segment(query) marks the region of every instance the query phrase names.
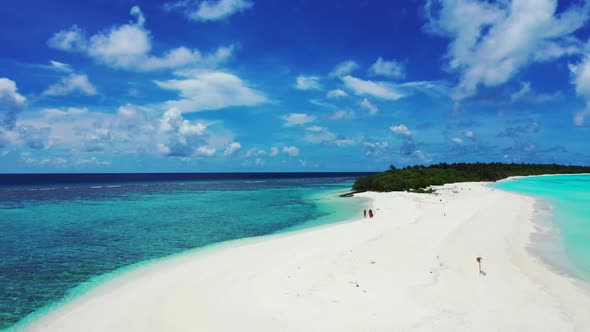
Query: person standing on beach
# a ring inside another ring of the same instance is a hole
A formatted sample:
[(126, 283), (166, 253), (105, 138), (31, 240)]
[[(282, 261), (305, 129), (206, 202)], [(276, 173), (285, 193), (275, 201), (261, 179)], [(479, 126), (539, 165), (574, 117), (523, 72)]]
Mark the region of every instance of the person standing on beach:
[(373, 218), (373, 213), (372, 209), (369, 209), (369, 218)]
[(365, 208), (363, 211), (364, 218), (366, 218), (367, 214), (367, 210)]

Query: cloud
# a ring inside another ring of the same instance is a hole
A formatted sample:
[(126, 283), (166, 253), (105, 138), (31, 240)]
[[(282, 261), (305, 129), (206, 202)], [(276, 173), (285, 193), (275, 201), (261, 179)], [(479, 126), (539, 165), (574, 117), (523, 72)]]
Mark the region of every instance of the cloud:
[(410, 130), (403, 124), (398, 124), (400, 125), (392, 126), (391, 125), (390, 130), (395, 133), (400, 135), (407, 136), (411, 136), (412, 134)]
[(321, 77), (315, 76), (307, 76), (301, 75), (296, 78), (296, 82), (294, 87), (299, 90), (321, 90), (322, 88), (319, 82), (320, 78)]
[[(18, 138), (16, 132), (3, 129), (0, 125), (0, 149), (10, 147), (15, 144)], [(1, 150), (1, 156), (5, 156), (8, 152), (7, 150), (3, 150), (2, 152)]]
[(570, 64), (569, 67), (573, 85), (574, 84), (577, 95), (585, 99), (586, 103), (585, 108), (575, 113), (573, 117), (574, 124), (577, 126), (583, 126), (586, 122), (586, 117), (590, 116), (590, 52), (587, 52), (582, 61), (576, 64)]
[(349, 60), (348, 61), (344, 61), (339, 63), (329, 74), (328, 76), (331, 77), (341, 77), (345, 75), (349, 74), (357, 68), (358, 66), (355, 61)]
[(68, 72), (68, 73), (73, 71), (72, 70), (70, 66), (68, 64), (59, 62), (57, 61), (51, 60), (49, 61), (52, 68), (57, 71)]
[(84, 31), (80, 29), (77, 25), (73, 25), (70, 29), (60, 31), (56, 33), (48, 40), (47, 44), (49, 47), (64, 51), (73, 52), (79, 52), (85, 50), (88, 42), (85, 35)]
[(470, 138), (474, 138), (474, 134), (473, 131), (466, 131), (465, 134), (466, 137)]
[[(496, 137), (515, 137), (521, 135), (530, 134), (534, 134), (538, 133), (541, 129), (540, 125), (537, 121), (533, 120), (529, 123), (527, 123), (520, 126), (512, 127), (508, 127), (501, 131)], [(514, 121), (510, 122), (514, 124)]]
[(305, 129), (309, 132), (304, 136), (304, 140), (310, 143), (316, 144), (325, 143), (330, 143), (337, 139), (337, 135), (330, 131), (326, 127), (313, 126)]
[(346, 97), (348, 94), (344, 91), (340, 89), (335, 89), (328, 92), (327, 95), (328, 98), (337, 98)]
[(341, 147), (341, 146), (345, 146), (357, 144), (356, 143), (353, 139), (341, 138), (340, 138), (335, 140), (334, 139), (334, 144)]
[(82, 151), (87, 152), (97, 152), (104, 151), (111, 147), (113, 143), (113, 134), (111, 129), (102, 127), (93, 127), (93, 128), (81, 134)]
[(314, 116), (302, 113), (291, 113), (281, 117), (285, 122), (284, 126), (287, 127), (295, 126), (298, 125), (302, 125), (313, 121), (317, 118)]
[(193, 123), (187, 120), (183, 119), (181, 112), (174, 108), (165, 112), (161, 118), (158, 129), (161, 142), (159, 146), (161, 153), (167, 156), (176, 157), (189, 157), (196, 153), (203, 154), (211, 150), (203, 149), (201, 145), (204, 143), (204, 137), (206, 126), (201, 123)]
[(209, 147), (203, 146), (201, 146), (197, 148), (196, 152), (198, 155), (211, 157), (211, 156), (215, 155), (216, 151), (216, 149)]
[(573, 119), (575, 125), (578, 126), (584, 126), (586, 123), (586, 117), (590, 116), (590, 108), (588, 105), (586, 108), (582, 110), (575, 113)]
[(521, 89), (515, 92), (510, 95), (510, 103), (522, 102), (526, 102), (536, 104), (549, 102), (554, 101), (560, 98), (561, 94), (559, 91), (554, 93), (548, 94), (539, 94), (534, 92), (530, 82), (521, 82)]
[(320, 100), (314, 99), (309, 99), (308, 101), (312, 104), (318, 106), (328, 108), (336, 108), (338, 107), (334, 105)]
[(362, 80), (348, 75), (344, 77), (343, 76), (342, 80), (346, 87), (358, 95), (369, 95), (380, 99), (391, 100), (397, 100), (405, 96), (400, 92), (392, 85), (388, 83), (384, 82), (378, 82), (368, 81)]
[(329, 121), (330, 120), (338, 120), (349, 119), (354, 117), (354, 113), (352, 111), (344, 110), (339, 110), (328, 116)]
[(136, 20), (127, 24), (113, 26), (87, 38), (82, 30), (76, 26), (55, 33), (48, 43), (50, 47), (69, 52), (77, 52), (82, 53), (100, 62), (112, 67), (140, 71), (148, 71), (164, 69), (200, 66), (208, 68), (215, 66), (229, 57), (233, 48), (229, 47), (221, 47), (213, 54), (204, 57), (198, 50), (192, 50), (185, 47), (180, 47), (169, 50), (161, 57), (150, 55), (152, 49), (151, 32), (145, 28), (145, 18), (138, 5), (131, 8), (130, 13)]
[(345, 137), (339, 136), (329, 130), (328, 128), (319, 126), (311, 126), (306, 128), (307, 133), (304, 137), (304, 140), (310, 143), (315, 144), (334, 144), (338, 146), (344, 146), (351, 145), (355, 144), (355, 141), (351, 139)]
[(376, 114), (378, 112), (378, 108), (367, 99), (365, 97), (360, 104), (361, 108), (362, 108), (368, 111), (369, 114), (372, 115)]
[(38, 150), (45, 149), (51, 146), (50, 134), (51, 130), (50, 128), (37, 128), (30, 126), (19, 126), (18, 129), (19, 134), (19, 138), (27, 147), (31, 149)]
[(461, 138), (457, 137), (452, 137), (451, 139), (454, 143), (458, 144), (462, 144), (463, 142), (463, 140)]
[(399, 63), (394, 60), (390, 61), (386, 61), (379, 57), (374, 64), (373, 63), (369, 70), (369, 73), (376, 76), (383, 76), (388, 78), (397, 79), (401, 79), (405, 77), (405, 70), (403, 64)]
[(449, 90), (448, 83), (444, 81), (411, 81), (393, 85), (404, 96), (413, 94), (420, 93), (432, 96), (438, 98), (446, 98), (449, 94)]
[(388, 142), (384, 141), (380, 141), (368, 138), (365, 137), (362, 142), (363, 151), (365, 156), (374, 157), (390, 157), (392, 153)]
[(253, 2), (245, 0), (205, 0), (201, 1), (189, 0), (185, 0), (172, 3), (168, 3), (163, 6), (166, 11), (173, 11), (182, 12), (188, 19), (200, 22), (223, 20), (235, 14), (250, 8), (253, 6)]
[(241, 149), (242, 145), (238, 142), (231, 142), (226, 148), (224, 152), (224, 155), (229, 156), (233, 155), (236, 152)]
[(523, 97), (531, 92), (531, 86), (530, 82), (523, 82), (520, 90), (515, 92), (511, 94), (510, 99), (511, 103), (513, 103), (517, 101)]
[(298, 156), (300, 153), (299, 149), (297, 147), (293, 146), (284, 146), (282, 150), (282, 152), (292, 157)]
[(407, 137), (402, 144), (400, 148), (400, 154), (407, 157), (410, 156), (414, 156), (414, 155), (418, 150), (419, 152), (418, 147), (414, 140), (411, 136), (407, 136)]
[(580, 54), (583, 52), (584, 47), (582, 42), (576, 38), (571, 36), (566, 36), (559, 42), (545, 42), (542, 48), (536, 51), (534, 55), (534, 60), (538, 62), (550, 61), (551, 60), (567, 56), (570, 56)]
[(246, 154), (246, 157), (262, 157), (267, 155), (266, 151), (261, 149), (252, 148), (248, 150)]
[(313, 132), (320, 132), (325, 130), (325, 128), (320, 126), (309, 126), (311, 127), (307, 127), (306, 130)]
[(44, 95), (53, 96), (63, 96), (68, 95), (74, 93), (78, 93), (86, 95), (96, 95), (97, 91), (93, 84), (88, 79), (87, 75), (83, 74), (72, 74), (68, 76), (61, 79), (55, 84), (48, 87), (43, 93)]
[(585, 124), (587, 116), (590, 116), (590, 51), (580, 63), (574, 64), (570, 64), (569, 67), (570, 73), (572, 77), (572, 82), (575, 86), (576, 91), (577, 95), (578, 95), (586, 100), (586, 107), (583, 109), (575, 113), (573, 119), (575, 126), (582, 126)]
[(73, 108), (71, 107), (64, 111), (57, 109), (45, 109), (41, 110), (41, 114), (42, 114), (46, 117), (52, 119), (57, 119), (61, 121), (63, 118), (71, 116), (75, 116), (84, 114), (88, 113), (88, 109), (86, 108)]
[[(87, 164), (95, 165), (99, 165), (106, 166), (111, 165), (112, 161), (104, 161), (100, 160), (93, 156), (89, 158), (80, 158), (75, 161), (76, 164), (83, 165), (89, 165)], [(62, 163), (67, 162), (65, 159), (61, 158), (61, 160), (59, 159), (56, 160), (57, 163)]]
[(179, 92), (181, 99), (177, 100), (172, 100), (165, 102), (166, 107), (175, 108), (183, 112), (195, 112), (209, 110), (215, 110), (235, 106), (254, 106), (267, 102), (267, 97), (260, 92), (250, 87), (238, 77), (232, 74), (221, 72), (199, 72), (188, 78), (184, 79), (176, 79), (164, 81), (154, 81), (158, 86), (164, 89), (175, 90)]
[[(572, 33), (582, 27), (588, 18), (588, 6), (572, 5), (556, 15), (557, 1), (552, 0), (519, 1), (491, 3), (486, 1), (460, 0), (452, 1), (428, 0), (425, 6), (426, 14), (429, 19), (426, 29), (433, 34), (448, 37), (451, 41), (447, 54), (449, 70), (460, 73), (459, 82), (452, 95), (455, 100), (462, 100), (475, 94), (479, 86), (498, 86), (508, 81), (529, 64), (536, 61), (547, 61), (576, 52), (572, 47)], [(551, 52), (543, 51), (551, 48)]]
[(111, 161), (100, 160), (93, 156), (91, 157), (84, 157), (77, 155), (64, 155), (58, 156), (36, 157), (31, 154), (32, 153), (27, 151), (20, 153), (20, 157), (21, 161), (27, 164), (34, 165), (40, 167), (45, 167), (49, 166), (58, 167), (65, 167), (69, 165), (84, 166), (91, 165), (106, 166), (111, 165)]
[(3, 127), (7, 129), (11, 129), (15, 127), (16, 121), (18, 114), (26, 108), (26, 98), (22, 95), (18, 93), (18, 90), (15, 82), (7, 78), (0, 78), (0, 114), (3, 114), (3, 118), (0, 123), (0, 127)]
[[(57, 151), (61, 150), (70, 151), (77, 154), (103, 152), (113, 155), (143, 155), (148, 154), (187, 160), (194, 157), (218, 155), (220, 151), (227, 150), (230, 154), (238, 150), (238, 143), (233, 141), (233, 134), (221, 128), (219, 123), (212, 122), (213, 129), (208, 128), (210, 124), (203, 121), (185, 119), (178, 109), (169, 109), (164, 112), (154, 109), (128, 104), (120, 107), (114, 112), (94, 112), (87, 109), (72, 108), (44, 109), (18, 121), (16, 130), (7, 133), (12, 145), (34, 149), (44, 149), (50, 147)], [(0, 134), (2, 141), (6, 135)], [(28, 127), (25, 132), (21, 127)]]
[(280, 152), (278, 147), (271, 147), (269, 154), (270, 157), (273, 157), (278, 155), (279, 153)]

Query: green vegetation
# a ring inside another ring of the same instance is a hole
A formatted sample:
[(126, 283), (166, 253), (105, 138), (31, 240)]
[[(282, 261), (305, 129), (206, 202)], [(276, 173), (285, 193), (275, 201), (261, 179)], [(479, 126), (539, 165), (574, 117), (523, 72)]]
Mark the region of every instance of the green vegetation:
[(406, 191), (431, 193), (433, 189), (425, 189), (432, 185), (442, 185), (447, 183), (466, 182), (495, 181), (512, 176), (522, 176), (548, 174), (563, 174), (590, 173), (590, 166), (568, 166), (553, 164), (528, 164), (478, 163), (459, 163), (453, 164), (441, 163), (436, 165), (426, 166), (418, 165), (397, 169), (392, 165), (387, 171), (357, 179), (353, 187), (355, 192), (370, 191), (386, 192), (391, 191)]

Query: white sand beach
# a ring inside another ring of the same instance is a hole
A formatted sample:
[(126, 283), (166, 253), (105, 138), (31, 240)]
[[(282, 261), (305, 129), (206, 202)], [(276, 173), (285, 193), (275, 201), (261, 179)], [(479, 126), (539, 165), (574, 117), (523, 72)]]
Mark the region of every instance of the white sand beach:
[[(372, 220), (363, 219), (278, 235), (233, 242), (173, 258), (131, 271), (104, 283), (23, 328), (32, 331), (590, 331), (590, 291), (578, 282), (549, 268), (530, 252), (530, 234), (536, 230), (532, 218), (534, 199), (489, 188), (483, 183), (448, 184), (437, 190), (437, 195), (401, 193), (364, 193), (358, 195), (371, 198), (376, 215)], [(478, 273), (476, 256), (481, 256), (485, 276)]]

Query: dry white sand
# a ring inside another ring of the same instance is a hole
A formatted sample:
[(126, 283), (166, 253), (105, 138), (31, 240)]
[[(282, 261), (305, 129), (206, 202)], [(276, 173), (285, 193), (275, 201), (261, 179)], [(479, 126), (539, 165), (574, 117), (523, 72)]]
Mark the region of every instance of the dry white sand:
[[(535, 226), (532, 220), (534, 199), (488, 188), (482, 183), (445, 185), (436, 195), (400, 193), (364, 193), (360, 196), (370, 197), (377, 216), (372, 220), (359, 220), (285, 234), (229, 243), (206, 250), (184, 255), (126, 273), (103, 284), (27, 326), (26, 330), (59, 331), (569, 331), (590, 331), (590, 292), (576, 281), (552, 271), (526, 249)], [(476, 256), (482, 256), (485, 276), (478, 273)]]

